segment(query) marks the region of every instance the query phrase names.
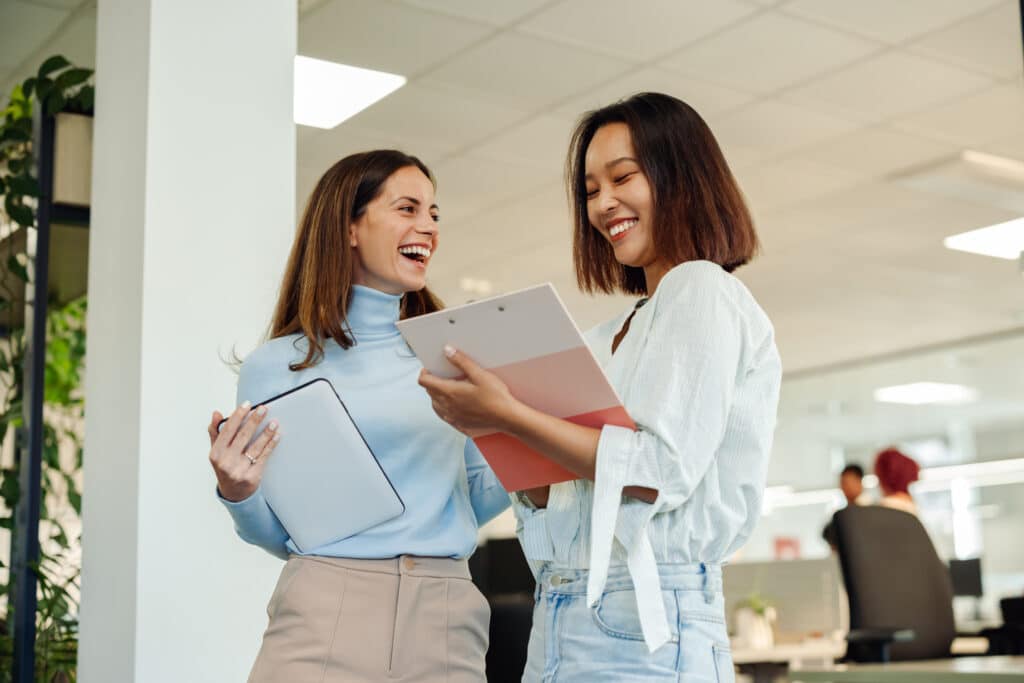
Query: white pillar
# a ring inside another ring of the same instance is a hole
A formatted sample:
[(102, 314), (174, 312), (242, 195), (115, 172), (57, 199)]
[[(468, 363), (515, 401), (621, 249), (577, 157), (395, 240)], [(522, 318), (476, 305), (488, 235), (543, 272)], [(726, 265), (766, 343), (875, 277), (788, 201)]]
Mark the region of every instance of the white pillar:
[(220, 357), (252, 349), (266, 330), (294, 226), (295, 145), (292, 118), (292, 83), (296, 36), (296, 0), (252, 3), (246, 0), (99, 0), (98, 12), (96, 109), (90, 252), (81, 626), (79, 673), (81, 683), (244, 681), (266, 622), (265, 605), (281, 562), (235, 538), (228, 516), (215, 499), (205, 429), (211, 410), (233, 407), (235, 377)]

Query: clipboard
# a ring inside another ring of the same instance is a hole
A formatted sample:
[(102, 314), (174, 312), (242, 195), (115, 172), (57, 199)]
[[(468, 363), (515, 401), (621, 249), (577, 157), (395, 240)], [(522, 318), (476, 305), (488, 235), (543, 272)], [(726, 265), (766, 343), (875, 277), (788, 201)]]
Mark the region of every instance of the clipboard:
[[(635, 425), (552, 285), (545, 284), (397, 322), (400, 332), (426, 369), (439, 377), (454, 378), (461, 374), (444, 356), (443, 345), (451, 344), (502, 379), (516, 398), (533, 408), (584, 426), (599, 428), (609, 424), (635, 429)], [(545, 457), (514, 437), (501, 432), (476, 431), (470, 435), (508, 492), (577, 479), (577, 475)]]
[(352, 419), (340, 397), (327, 379), (319, 378), (256, 404), (266, 406), (267, 412), (255, 432), (254, 441), (271, 418), (278, 421), (281, 439), (266, 463), (260, 485), (267, 503), (281, 522), (297, 549), (302, 553), (345, 539), (403, 514), (405, 505)]

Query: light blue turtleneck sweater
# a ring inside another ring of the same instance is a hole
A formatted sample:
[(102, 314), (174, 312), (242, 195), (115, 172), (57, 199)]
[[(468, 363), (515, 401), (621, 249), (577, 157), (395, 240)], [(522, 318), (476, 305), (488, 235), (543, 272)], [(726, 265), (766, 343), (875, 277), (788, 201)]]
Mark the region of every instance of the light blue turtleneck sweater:
[[(346, 351), (330, 340), (325, 343), (325, 358), (312, 368), (296, 372), (288, 370), (288, 363), (305, 358), (305, 343), (300, 334), (271, 340), (254, 351), (242, 364), (236, 402), (248, 400), (254, 404), (319, 377), (329, 379), (406, 506), (405, 514), (347, 539), (310, 550), (309, 555), (356, 558), (386, 558), (407, 555), (462, 558), (470, 555), (476, 546), (477, 528), (510, 505), (508, 496), (472, 441), (439, 419), (432, 410), (429, 395), (416, 383), (422, 366), (397, 331), (400, 297), (355, 285), (347, 319), (356, 344)], [(259, 490), (248, 498), (236, 503), (221, 499), (233, 518), (240, 538), (282, 558), (299, 552)]]

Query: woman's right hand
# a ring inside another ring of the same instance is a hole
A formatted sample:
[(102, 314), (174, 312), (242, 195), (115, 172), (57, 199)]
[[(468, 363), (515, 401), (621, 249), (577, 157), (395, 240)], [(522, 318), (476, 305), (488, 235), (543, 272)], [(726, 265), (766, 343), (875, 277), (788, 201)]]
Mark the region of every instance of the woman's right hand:
[[(219, 432), (217, 428), (223, 418), (219, 412), (215, 411), (208, 429), (211, 446), (209, 458), (217, 479), (217, 486), (221, 496), (230, 502), (239, 502), (251, 496), (258, 488), (267, 459), (280, 440), (276, 421), (271, 421), (247, 450), (247, 446), (266, 413), (266, 406), (259, 406), (253, 411), (247, 401), (235, 410)], [(251, 411), (252, 419), (246, 420)]]

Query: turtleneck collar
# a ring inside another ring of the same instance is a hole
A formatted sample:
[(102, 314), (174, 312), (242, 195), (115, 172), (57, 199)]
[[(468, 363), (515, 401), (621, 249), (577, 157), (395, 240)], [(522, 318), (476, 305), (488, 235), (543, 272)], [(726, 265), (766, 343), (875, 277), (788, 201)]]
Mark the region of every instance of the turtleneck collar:
[(351, 297), (347, 312), (347, 320), (348, 326), (358, 340), (364, 340), (394, 336), (398, 334), (396, 324), (400, 314), (401, 295), (394, 295), (360, 285), (353, 285)]

